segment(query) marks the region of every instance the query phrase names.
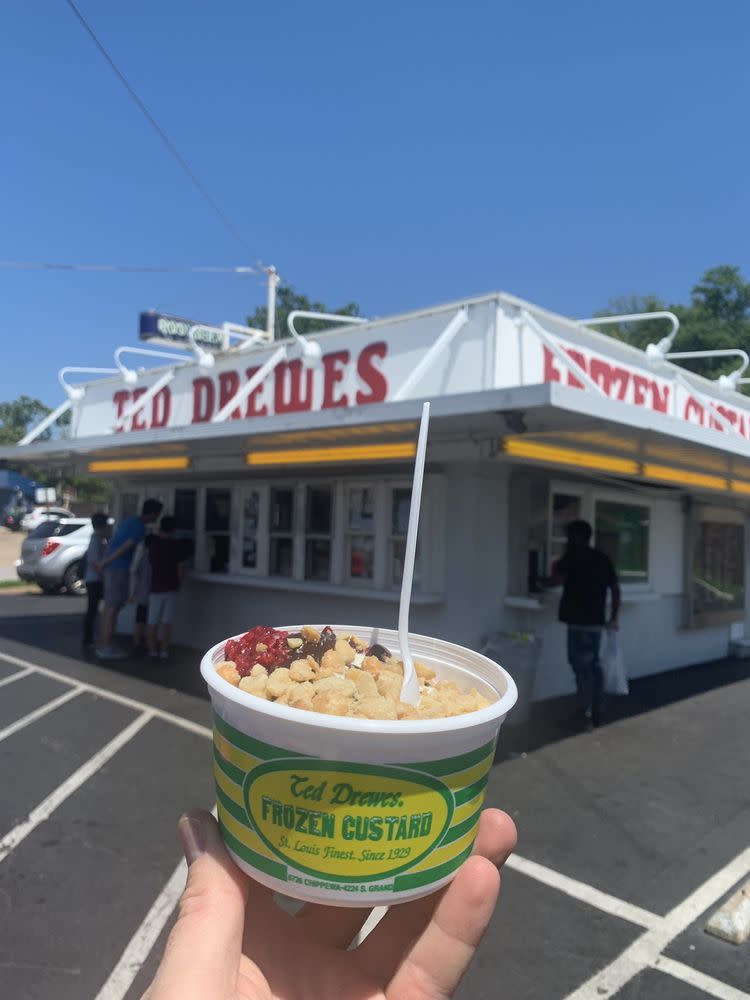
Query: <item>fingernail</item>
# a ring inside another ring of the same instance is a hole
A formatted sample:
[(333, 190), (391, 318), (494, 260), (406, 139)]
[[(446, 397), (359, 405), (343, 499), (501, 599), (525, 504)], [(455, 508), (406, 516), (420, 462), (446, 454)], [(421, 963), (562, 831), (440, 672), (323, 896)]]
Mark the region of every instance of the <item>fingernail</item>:
[(182, 845), (186, 861), (189, 866), (206, 851), (206, 833), (202, 821), (198, 818), (186, 813), (180, 819), (178, 823), (178, 832)]

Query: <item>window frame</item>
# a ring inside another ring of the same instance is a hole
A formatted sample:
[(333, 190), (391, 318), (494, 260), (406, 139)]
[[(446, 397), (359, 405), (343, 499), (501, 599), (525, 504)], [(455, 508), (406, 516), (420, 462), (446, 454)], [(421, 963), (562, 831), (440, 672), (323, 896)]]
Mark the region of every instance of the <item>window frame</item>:
[(594, 532), (592, 542), (596, 544), (596, 505), (598, 501), (616, 503), (644, 508), (648, 511), (649, 530), (646, 580), (630, 582), (617, 578), (621, 589), (625, 594), (651, 593), (653, 589), (655, 548), (653, 542), (654, 506), (649, 497), (627, 491), (608, 488), (597, 485), (565, 480), (551, 479), (549, 483), (547, 536), (547, 566), (551, 570), (552, 533), (552, 506), (554, 494), (574, 495), (581, 497), (581, 518), (589, 522)]
[[(390, 584), (387, 578), (389, 561), (391, 498), (393, 489), (412, 487), (410, 475), (380, 477), (369, 468), (366, 473), (344, 477), (321, 474), (303, 478), (278, 475), (243, 480), (221, 478), (210, 482), (188, 479), (168, 488), (144, 487), (142, 481), (123, 483), (123, 492), (138, 493), (139, 510), (144, 498), (157, 493), (164, 499), (165, 511), (172, 512), (175, 488), (196, 490), (194, 559), (198, 576), (242, 585), (243, 580), (258, 586), (266, 579), (276, 587), (287, 581), (297, 589), (314, 591), (343, 586), (354, 589), (359, 596), (396, 597), (401, 584)], [(415, 594), (440, 599), (444, 593), (445, 541), (445, 477), (440, 473), (425, 474), (420, 520), (420, 586), (415, 585)], [(374, 571), (372, 580), (349, 577), (346, 557), (348, 530), (348, 489), (365, 487), (374, 489)], [(306, 534), (306, 497), (307, 487), (330, 486), (332, 503), (331, 548), (331, 574), (327, 581), (305, 579), (305, 544), (307, 537), (322, 537), (317, 532)], [(293, 490), (295, 507), (292, 524), (292, 575), (285, 577), (270, 574), (270, 514), (271, 492), (273, 488)], [(204, 529), (208, 490), (225, 490), (230, 492), (230, 547), (228, 570), (223, 573), (211, 572), (208, 563), (208, 532)], [(258, 558), (256, 568), (242, 566), (244, 504), (247, 494), (259, 493)]]
[(554, 495), (560, 495), (576, 497), (580, 502), (580, 517), (589, 520), (586, 516), (586, 490), (579, 484), (566, 486), (552, 480), (549, 488), (547, 508), (547, 550), (545, 562), (547, 569), (547, 573), (551, 574), (554, 562), (560, 557), (553, 558), (553, 545), (562, 540), (557, 536), (553, 536), (554, 504)]
[[(750, 528), (746, 515), (739, 509), (714, 503), (699, 501), (691, 504), (688, 516), (688, 548), (685, 561), (685, 579), (684, 592), (686, 627), (691, 628), (700, 628), (729, 625), (744, 621), (747, 598), (748, 576), (746, 555), (748, 548), (748, 532)], [(740, 526), (742, 530), (743, 550), (740, 559), (743, 570), (743, 601), (741, 607), (724, 610), (695, 611), (693, 599), (693, 585), (696, 561), (695, 545), (699, 524), (704, 523), (727, 523)]]
[[(299, 575), (300, 567), (300, 544), (299, 544), (301, 505), (304, 501), (304, 495), (299, 482), (274, 480), (268, 483), (268, 506), (264, 523), (268, 542), (268, 557), (265, 576), (277, 580), (297, 580), (304, 578)], [(284, 490), (292, 493), (292, 509), (291, 526), (289, 530), (272, 532), (270, 525), (271, 499), (273, 490)], [(270, 568), (271, 552), (271, 542), (274, 537), (291, 538), (291, 573), (287, 575), (272, 573)]]
[(626, 499), (600, 495), (594, 491), (591, 522), (594, 531), (593, 540), (595, 545), (597, 541), (596, 530), (596, 518), (597, 506), (598, 502), (616, 504), (644, 509), (647, 513), (648, 526), (645, 579), (633, 580), (625, 580), (615, 564), (615, 569), (617, 573), (619, 585), (628, 590), (650, 588), (652, 584), (652, 553), (653, 519), (651, 506), (646, 502), (631, 501)]
[[(346, 584), (366, 590), (373, 589), (378, 578), (378, 524), (382, 500), (379, 495), (383, 490), (382, 485), (368, 480), (361, 479), (343, 481), (342, 525), (343, 559), (343, 579)], [(373, 493), (373, 522), (371, 532), (359, 531), (353, 531), (349, 524), (349, 496), (351, 491), (357, 489), (370, 489)], [(355, 577), (350, 574), (351, 562), (349, 556), (350, 538), (355, 537), (373, 537), (373, 577)]]
[[(231, 545), (230, 558), (230, 572), (255, 577), (268, 576), (268, 564), (270, 548), (270, 534), (262, 528), (267, 524), (269, 515), (270, 489), (267, 484), (253, 484), (249, 483), (238, 490), (238, 521), (236, 538)], [(258, 494), (258, 520), (256, 532), (256, 567), (243, 566), (242, 560), (244, 545), (244, 511), (246, 499), (253, 493)]]
[[(336, 481), (329, 479), (315, 479), (303, 480), (300, 484), (301, 503), (297, 505), (299, 514), (300, 530), (300, 537), (299, 541), (301, 565), (301, 581), (308, 583), (331, 584), (335, 579), (334, 562), (335, 554), (334, 537), (336, 529), (337, 497)], [(328, 534), (307, 530), (308, 516), (308, 491), (312, 489), (326, 489), (330, 491), (330, 528)], [(307, 540), (327, 540), (330, 546), (329, 553), (329, 575), (327, 580), (321, 580), (307, 577), (306, 573), (307, 565)], [(292, 539), (295, 544), (296, 538)]]
[[(222, 578), (233, 572), (233, 561), (236, 557), (238, 522), (238, 511), (237, 494), (234, 483), (228, 482), (212, 482), (210, 486), (203, 486), (199, 491), (199, 495), (196, 499), (196, 531), (198, 536), (196, 540), (196, 564), (202, 572), (218, 578)], [(227, 531), (207, 531), (205, 523), (208, 492), (229, 492), (229, 526)], [(229, 537), (229, 552), (226, 571), (220, 572), (211, 570), (208, 561), (208, 534), (225, 536)]]

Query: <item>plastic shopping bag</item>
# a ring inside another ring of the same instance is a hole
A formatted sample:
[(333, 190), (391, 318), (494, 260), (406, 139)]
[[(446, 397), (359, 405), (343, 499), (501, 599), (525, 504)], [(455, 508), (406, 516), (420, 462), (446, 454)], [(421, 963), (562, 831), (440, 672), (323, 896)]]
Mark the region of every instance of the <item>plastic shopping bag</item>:
[(603, 685), (605, 693), (613, 695), (627, 695), (629, 691), (628, 679), (618, 632), (613, 629), (606, 629), (605, 633), (604, 648), (602, 659)]

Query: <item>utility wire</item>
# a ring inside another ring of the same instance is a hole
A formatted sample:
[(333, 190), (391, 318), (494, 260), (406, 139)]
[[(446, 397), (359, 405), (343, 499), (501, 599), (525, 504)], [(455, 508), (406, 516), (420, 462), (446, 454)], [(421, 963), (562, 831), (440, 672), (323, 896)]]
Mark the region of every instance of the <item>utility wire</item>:
[(217, 266), (164, 266), (101, 264), (64, 263), (48, 262), (33, 262), (6, 260), (0, 260), (0, 269), (33, 270), (49, 270), (103, 272), (147, 273), (212, 273), (257, 274), (256, 268), (248, 266), (227, 267)]
[[(131, 98), (156, 132), (162, 142), (217, 217), (242, 247), (253, 257), (253, 252), (238, 230), (198, 178), (186, 160), (143, 102), (108, 52), (73, 0), (65, 0), (68, 5), (124, 87)], [(264, 269), (262, 262), (257, 260), (259, 271)]]

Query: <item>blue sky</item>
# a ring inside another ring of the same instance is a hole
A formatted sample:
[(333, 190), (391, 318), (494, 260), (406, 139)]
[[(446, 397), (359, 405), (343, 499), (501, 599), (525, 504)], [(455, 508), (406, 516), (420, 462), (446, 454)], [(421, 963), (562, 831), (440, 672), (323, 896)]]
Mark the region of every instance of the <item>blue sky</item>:
[[(745, 0), (631, 0), (628, 4), (590, 0), (501, 0), (260, 3), (255, 0), (78, 0), (79, 6), (139, 94), (258, 256), (277, 267), (297, 288), (334, 306), (354, 299), (366, 315), (381, 315), (500, 288), (569, 315), (587, 315), (618, 294), (656, 292), (669, 301), (685, 300), (693, 283), (707, 266), (732, 262), (750, 273), (747, 110), (750, 7)], [(3, 85), (0, 220), (0, 260), (233, 266), (253, 262), (208, 209), (139, 113), (63, 0), (6, 0), (0, 13), (0, 76)], [(252, 277), (181, 275), (104, 275), (1, 270), (6, 352), (0, 372), (0, 400), (28, 392), (53, 405), (61, 398), (55, 375), (62, 364), (109, 365), (114, 347), (136, 340), (138, 311), (155, 308), (209, 322), (240, 321), (265, 298), (263, 285)]]

